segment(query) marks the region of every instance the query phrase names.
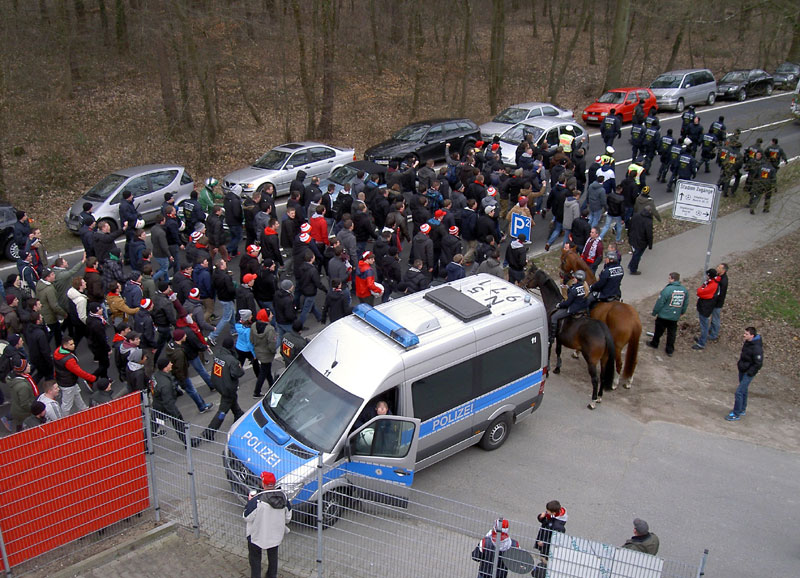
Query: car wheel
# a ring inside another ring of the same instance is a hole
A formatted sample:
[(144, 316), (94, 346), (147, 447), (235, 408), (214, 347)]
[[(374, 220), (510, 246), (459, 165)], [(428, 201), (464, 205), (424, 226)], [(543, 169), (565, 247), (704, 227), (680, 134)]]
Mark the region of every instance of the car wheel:
[(345, 496), (341, 493), (337, 491), (326, 492), (323, 496), (322, 517), (323, 528), (328, 528), (333, 526), (340, 519), (344, 509), (344, 500)]
[(711, 94), (710, 92), (707, 100), (707, 104), (710, 106), (714, 104), (716, 99), (716, 97), (715, 93), (712, 92)]
[(462, 159), (463, 159), (469, 149), (475, 147), (475, 141), (469, 141), (465, 142), (462, 147), (461, 154), (460, 152)]
[(739, 102), (745, 101), (747, 97), (747, 93), (746, 93), (745, 89), (741, 89), (738, 94), (737, 97)]
[(676, 112), (681, 113), (683, 112), (685, 107), (685, 103), (683, 98), (679, 98), (676, 105)]
[(114, 232), (119, 228), (116, 222), (112, 219), (104, 218), (105, 219), (101, 219), (98, 223), (98, 227), (104, 223), (108, 223), (110, 227), (110, 232)]
[(11, 238), (7, 243), (4, 249), (4, 253), (7, 259), (15, 262), (19, 259), (20, 255), (20, 251), (18, 246), (16, 242)]
[(494, 420), (487, 429), (479, 442), (481, 447), (487, 451), (491, 451), (500, 447), (507, 439), (509, 435), (511, 426), (511, 422), (508, 414), (503, 414)]
[[(263, 194), (269, 185), (272, 185), (273, 189), (273, 191), (276, 191), (274, 184), (267, 182), (268, 183), (264, 183), (258, 187), (257, 191), (262, 194)], [(276, 192), (274, 196), (278, 196)]]
[(773, 84), (767, 84), (766, 89), (766, 95), (768, 96), (772, 95), (774, 88)]

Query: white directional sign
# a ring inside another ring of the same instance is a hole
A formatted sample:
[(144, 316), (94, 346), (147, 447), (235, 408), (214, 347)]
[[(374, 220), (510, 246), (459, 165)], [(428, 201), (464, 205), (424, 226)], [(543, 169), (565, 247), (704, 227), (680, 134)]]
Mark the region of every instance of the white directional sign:
[(513, 213), (510, 226), (510, 235), (514, 238), (518, 238), (519, 234), (524, 233), (528, 242), (531, 238), (531, 218), (518, 213)]
[(718, 187), (713, 184), (678, 179), (673, 207), (673, 217), (680, 220), (685, 220), (705, 224), (711, 223), (716, 216), (716, 206), (718, 195)]

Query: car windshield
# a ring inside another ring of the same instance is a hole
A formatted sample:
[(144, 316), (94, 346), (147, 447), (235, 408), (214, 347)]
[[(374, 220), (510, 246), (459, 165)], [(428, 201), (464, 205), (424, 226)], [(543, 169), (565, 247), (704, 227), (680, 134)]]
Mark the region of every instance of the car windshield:
[(309, 364), (302, 354), (285, 370), (262, 402), (262, 406), (284, 431), (305, 445), (319, 451), (331, 452), (336, 444), (362, 404), (362, 399), (346, 391), (328, 379)]
[(620, 104), (624, 102), (625, 97), (625, 93), (623, 92), (610, 91), (602, 95), (598, 100), (599, 103), (610, 104)]
[(88, 191), (84, 196), (89, 199), (104, 200), (107, 198), (119, 188), (122, 183), (126, 181), (127, 177), (119, 175), (113, 174), (106, 177)]
[(782, 63), (777, 67), (776, 72), (779, 73), (793, 73), (800, 69), (800, 66), (790, 63)]
[(334, 170), (328, 178), (331, 181), (339, 185), (343, 185), (351, 181), (357, 174), (358, 170), (351, 166), (344, 165)]
[(493, 122), (509, 124), (514, 124), (527, 118), (529, 110), (515, 107), (509, 107), (493, 118)]
[(682, 76), (670, 75), (660, 75), (650, 86), (651, 89), (660, 89), (679, 88), (682, 80)]
[(502, 141), (512, 143), (516, 145), (520, 144), (524, 138), (525, 135), (529, 133), (533, 135), (533, 144), (537, 143), (540, 139), (544, 132), (541, 128), (520, 123), (510, 128), (500, 136)]
[(720, 82), (723, 83), (728, 83), (741, 82), (746, 80), (746, 73), (737, 71), (735, 72), (730, 72), (724, 75)]
[(290, 155), (290, 153), (274, 149), (268, 152), (258, 159), (252, 166), (258, 168), (270, 170), (277, 170), (281, 169), (287, 159)]
[(422, 140), (422, 139), (429, 129), (429, 125), (411, 125), (397, 131), (392, 138), (396, 140), (415, 142)]

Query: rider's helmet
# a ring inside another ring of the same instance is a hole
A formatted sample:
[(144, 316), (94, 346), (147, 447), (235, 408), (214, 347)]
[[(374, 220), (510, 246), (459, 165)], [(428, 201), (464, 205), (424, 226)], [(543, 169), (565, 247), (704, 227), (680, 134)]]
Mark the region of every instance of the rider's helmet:
[(219, 182), (216, 178), (212, 177), (210, 177), (206, 179), (205, 184), (208, 188), (212, 189), (217, 186)]
[(574, 271), (572, 275), (574, 279), (578, 280), (580, 282), (584, 282), (586, 278), (586, 273), (582, 270), (576, 270), (578, 271)]
[(611, 262), (616, 262), (618, 261), (618, 257), (616, 251), (607, 251), (605, 257)]

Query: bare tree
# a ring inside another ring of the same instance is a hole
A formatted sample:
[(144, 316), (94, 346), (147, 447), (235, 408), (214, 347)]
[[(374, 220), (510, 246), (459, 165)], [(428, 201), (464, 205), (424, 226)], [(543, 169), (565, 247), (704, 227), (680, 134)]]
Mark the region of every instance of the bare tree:
[(334, 67), (335, 61), (336, 33), (338, 26), (338, 12), (335, 0), (321, 0), (321, 9), (323, 49), (322, 60), (322, 91), (321, 112), (317, 129), (318, 137), (326, 139), (333, 138), (335, 94), (335, 72)]
[(421, 13), (422, 5), (422, 0), (416, 0), (414, 3), (414, 8), (411, 20), (413, 29), (410, 35), (413, 39), (414, 47), (414, 61), (413, 65), (414, 75), (412, 104), (410, 110), (410, 119), (414, 119), (417, 115), (419, 107), (421, 88), (421, 66), (424, 42), (424, 37), (423, 22)]
[(115, 26), (117, 50), (121, 54), (127, 53), (129, 49), (129, 40), (127, 19), (124, 0), (116, 0), (115, 9)]
[(103, 43), (104, 46), (110, 46), (110, 37), (108, 16), (106, 8), (105, 0), (97, 0), (98, 6), (98, 14), (100, 21), (102, 33)]
[(685, 33), (687, 20), (685, 19), (681, 19), (681, 23), (673, 43), (669, 59), (666, 66), (666, 70), (674, 70), (676, 63), (683, 39)]
[(303, 29), (303, 17), (298, 0), (292, 0), (292, 13), (294, 20), (297, 36), (300, 80), (306, 107), (306, 116), (307, 114), (305, 137), (312, 138), (315, 130), (316, 102), (312, 76), (314, 67), (312, 57), (312, 66), (308, 66), (305, 33)]
[(167, 134), (170, 138), (173, 137), (179, 125), (179, 119), (176, 101), (172, 83), (172, 76), (170, 62), (166, 48), (163, 35), (159, 34), (153, 39), (155, 43), (156, 59), (156, 66), (159, 77), (162, 100), (162, 105), (165, 115), (167, 123)]
[(489, 101), (490, 111), (492, 115), (496, 114), (500, 97), (500, 92), (502, 87), (504, 74), (505, 42), (506, 38), (505, 27), (505, 9), (504, 0), (492, 0), (491, 36), (490, 49), (489, 78)]
[(464, 5), (463, 16), (463, 33), (462, 52), (460, 64), (461, 76), (461, 89), (459, 109), (459, 115), (466, 115), (466, 99), (467, 83), (469, 72), (468, 61), (470, 54), (470, 50), (472, 30), (471, 26), (472, 20), (472, 7), (471, 0), (463, 0)]
[(383, 71), (381, 54), (379, 42), (379, 31), (376, 13), (375, 0), (369, 0), (369, 7), (370, 25), (372, 37), (373, 50), (376, 66), (377, 75), (381, 75)]
[(604, 90), (618, 86), (622, 83), (622, 73), (629, 30), (631, 11), (631, 0), (616, 0), (613, 33), (610, 46), (605, 78), (604, 83)]

